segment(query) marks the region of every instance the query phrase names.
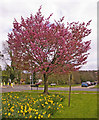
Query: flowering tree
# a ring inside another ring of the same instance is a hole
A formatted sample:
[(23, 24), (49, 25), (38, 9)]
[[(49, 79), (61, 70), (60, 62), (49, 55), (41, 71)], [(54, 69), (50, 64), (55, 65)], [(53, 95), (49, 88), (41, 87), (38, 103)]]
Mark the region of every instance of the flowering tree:
[(77, 70), (84, 64), (85, 64), (89, 53), (86, 52), (90, 49), (90, 41), (83, 41), (83, 39), (91, 33), (91, 30), (87, 28), (91, 21), (89, 21), (86, 25), (84, 22), (82, 23), (77, 22), (67, 23), (67, 28), (63, 22), (64, 18), (63, 16), (58, 22), (56, 21), (52, 24), (49, 20), (52, 15), (52, 13), (48, 18), (44, 18), (42, 15), (41, 10), (41, 6), (35, 16), (31, 15), (30, 16), (30, 17), (25, 19), (21, 16), (21, 21), (20, 23), (15, 20), (13, 24), (13, 28), (12, 32), (8, 34), (8, 41), (9, 47), (12, 51), (13, 55), (12, 58), (15, 62), (15, 66), (20, 69), (27, 70), (33, 72), (41, 71), (44, 77), (44, 93), (48, 93), (48, 76), (54, 72), (67, 72)]

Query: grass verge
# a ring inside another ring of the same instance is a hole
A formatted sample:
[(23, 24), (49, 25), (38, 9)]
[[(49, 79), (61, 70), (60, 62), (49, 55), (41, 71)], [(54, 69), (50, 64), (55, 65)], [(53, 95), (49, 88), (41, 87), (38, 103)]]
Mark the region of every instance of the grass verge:
[[(59, 87), (69, 87), (69, 85), (67, 84), (65, 85), (57, 85), (53, 86), (49, 85), (47, 86), (52, 88), (54, 87), (56, 88)], [(71, 85), (72, 87), (76, 86), (80, 86), (82, 84), (75, 84)], [(44, 87), (44, 85), (39, 85), (39, 87)]]
[(64, 108), (60, 111), (58, 111), (51, 117), (54, 118), (56, 117), (57, 118), (97, 118), (97, 95), (95, 94), (72, 94), (71, 97), (71, 105), (72, 106), (68, 107), (68, 96), (65, 94), (61, 94), (63, 95), (67, 98), (63, 103)]

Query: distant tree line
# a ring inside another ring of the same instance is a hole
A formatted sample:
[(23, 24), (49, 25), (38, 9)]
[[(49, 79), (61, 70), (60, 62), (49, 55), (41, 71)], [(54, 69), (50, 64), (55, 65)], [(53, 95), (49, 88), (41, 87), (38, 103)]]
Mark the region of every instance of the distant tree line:
[[(2, 76), (2, 81), (7, 83), (10, 78), (12, 81), (13, 82), (20, 83), (20, 80), (23, 79), (24, 79), (26, 84), (30, 84), (30, 75), (32, 74), (28, 73), (24, 73), (21, 71), (14, 70), (11, 74), (8, 68), (7, 69), (2, 71), (2, 75), (1, 78)], [(72, 80), (72, 84), (80, 84), (81, 82), (92, 81), (90, 82), (97, 80), (97, 71), (95, 70), (91, 70), (93, 71), (78, 71), (72, 72), (72, 77), (73, 75)], [(48, 79), (49, 83), (49, 84), (54, 83), (56, 83), (58, 85), (68, 84), (68, 80), (69, 78), (68, 74), (53, 74), (48, 78), (49, 80)], [(36, 73), (36, 80), (41, 79), (43, 80), (43, 77), (41, 73)]]
[[(72, 84), (79, 84), (83, 82), (90, 81), (92, 82), (93, 81), (97, 80), (97, 71), (93, 70), (94, 71), (78, 71), (72, 72), (72, 77), (73, 75), (72, 79), (71, 83), (72, 81)], [(49, 84), (54, 82), (55, 83), (60, 85), (64, 84), (68, 84), (68, 82), (69, 76), (66, 74), (60, 74), (62, 75), (58, 74), (54, 74), (50, 76), (52, 77), (49, 78)]]

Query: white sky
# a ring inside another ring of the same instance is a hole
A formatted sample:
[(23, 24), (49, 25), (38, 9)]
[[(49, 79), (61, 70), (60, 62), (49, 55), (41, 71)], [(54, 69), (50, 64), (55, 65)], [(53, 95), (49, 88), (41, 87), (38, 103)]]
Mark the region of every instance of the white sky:
[(0, 50), (2, 50), (2, 42), (6, 40), (7, 40), (7, 33), (11, 31), (14, 19), (15, 17), (19, 22), (22, 15), (24, 18), (29, 17), (32, 12), (33, 16), (37, 11), (41, 4), (42, 6), (42, 14), (46, 17), (48, 17), (52, 12), (53, 14), (53, 15), (51, 19), (53, 21), (54, 19), (58, 20), (60, 17), (65, 16), (65, 18), (64, 23), (76, 21), (74, 22), (86, 22), (86, 23), (90, 20), (92, 20), (90, 27), (92, 29), (92, 33), (85, 39), (88, 40), (92, 40), (91, 45), (90, 55), (89, 56), (87, 60), (88, 60), (87, 64), (82, 67), (83, 70), (92, 70), (97, 69), (97, 0), (1, 0), (0, 3), (0, 41), (1, 47), (0, 45)]

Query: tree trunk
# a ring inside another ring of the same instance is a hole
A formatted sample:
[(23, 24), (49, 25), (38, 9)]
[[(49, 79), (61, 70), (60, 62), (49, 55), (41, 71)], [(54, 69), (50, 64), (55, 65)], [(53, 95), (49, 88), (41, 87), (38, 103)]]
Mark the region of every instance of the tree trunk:
[(68, 107), (70, 107), (70, 103), (71, 91), (71, 84), (72, 74), (70, 74), (69, 79), (69, 98), (68, 103)]
[(71, 91), (71, 85), (69, 85), (69, 98), (68, 103), (68, 107), (70, 107), (70, 103)]
[(46, 94), (50, 94), (48, 92), (48, 79), (47, 81), (48, 78), (46, 74), (43, 75), (44, 79), (44, 92), (42, 93)]

